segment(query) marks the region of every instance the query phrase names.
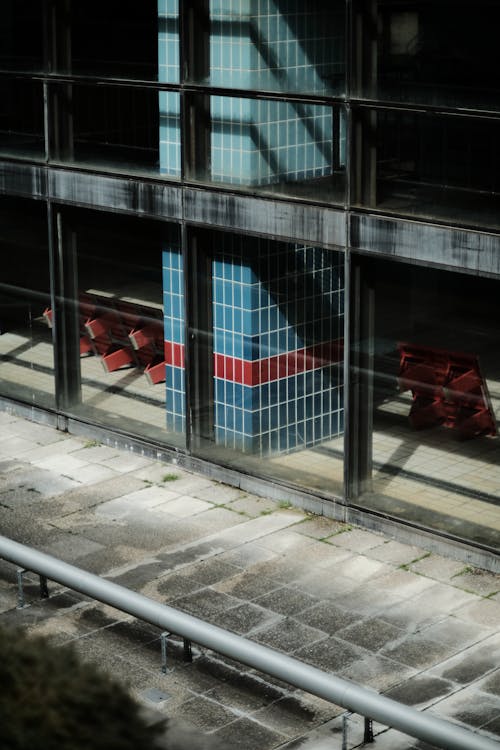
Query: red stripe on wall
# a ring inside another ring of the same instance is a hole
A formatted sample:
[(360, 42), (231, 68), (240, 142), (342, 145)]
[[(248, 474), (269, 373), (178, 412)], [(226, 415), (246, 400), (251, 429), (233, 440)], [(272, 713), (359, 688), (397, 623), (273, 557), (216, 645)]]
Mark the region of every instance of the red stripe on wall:
[[(326, 366), (335, 363), (343, 361), (343, 338), (335, 341), (324, 342), (305, 348), (254, 361), (248, 361), (220, 354), (214, 352), (214, 373), (215, 377), (249, 386), (254, 386)], [(165, 341), (165, 359), (167, 364), (184, 368), (184, 345)]]
[(184, 345), (177, 343), (165, 341), (164, 346), (165, 360), (166, 364), (184, 368), (185, 364), (184, 353)]

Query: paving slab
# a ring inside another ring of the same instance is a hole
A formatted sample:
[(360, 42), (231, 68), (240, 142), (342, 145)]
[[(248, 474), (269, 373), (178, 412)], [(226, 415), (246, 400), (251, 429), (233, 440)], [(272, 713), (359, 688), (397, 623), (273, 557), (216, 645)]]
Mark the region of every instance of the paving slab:
[[(0, 532), (184, 611), (399, 700), (500, 739), (500, 577), (366, 530), (311, 515), (168, 464), (64, 434), (0, 412), (0, 520)], [(167, 673), (162, 672), (160, 630), (49, 581), (50, 599), (40, 601), (38, 577), (26, 574), (26, 606), (18, 610), (15, 567), (0, 560), (0, 624), (47, 636), (55, 644), (72, 643), (81, 656), (123, 681), (143, 707), (157, 716), (183, 719), (206, 734), (206, 746), (247, 750), (340, 747), (345, 710), (194, 644), (192, 662), (185, 662), (182, 639), (170, 637), (167, 648)], [(376, 723), (376, 747), (380, 750), (422, 750), (426, 745)], [(349, 714), (348, 750), (362, 744), (363, 721)]]

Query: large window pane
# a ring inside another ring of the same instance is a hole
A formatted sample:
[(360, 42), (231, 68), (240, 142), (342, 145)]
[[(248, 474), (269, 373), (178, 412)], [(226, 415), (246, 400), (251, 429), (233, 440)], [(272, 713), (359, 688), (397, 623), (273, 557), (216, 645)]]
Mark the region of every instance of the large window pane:
[(372, 352), (371, 376), (353, 371), (353, 379), (365, 381), (364, 403), (373, 405), (373, 431), (368, 434), (357, 431), (359, 445), (367, 439), (373, 460), (372, 469), (365, 478), (364, 504), (381, 512), (448, 534), (498, 549), (500, 541), (500, 444), (497, 420), (500, 415), (500, 339), (498, 329), (500, 307), (495, 281), (442, 271), (380, 261), (375, 264), (364, 261), (361, 268), (375, 299), (371, 335), (356, 342), (356, 351)]
[(399, 0), (395, 3), (390, 0), (358, 0), (355, 5), (359, 20), (358, 28), (363, 28), (363, 41), (358, 44), (356, 52), (359, 69), (359, 94), (364, 97), (498, 110), (500, 82), (498, 55), (497, 27), (495, 23), (485, 23), (485, 19), (494, 19), (498, 8), (497, 0), (479, 0), (473, 4), (469, 2), (451, 2), (447, 0)]
[(123, 86), (97, 86), (61, 84), (53, 89), (56, 96), (62, 133), (66, 134), (67, 139), (54, 146), (54, 157), (66, 161), (123, 171), (164, 175), (171, 177), (180, 177), (180, 150), (179, 97), (177, 93)]
[(198, 254), (206, 258), (198, 263), (196, 306), (199, 314), (190, 321), (190, 361), (195, 369), (191, 374), (193, 419), (193, 449), (202, 456), (258, 474), (329, 494), (342, 493), (343, 439), (343, 255), (321, 248), (204, 232), (197, 239)]
[(3, 0), (1, 10), (0, 37), (0, 69), (23, 71), (40, 71), (43, 67), (43, 12), (44, 4), (38, 0)]
[[(498, 145), (500, 134), (500, 120), (494, 120), (427, 114), (415, 112), (375, 111), (364, 110), (362, 118), (364, 136), (362, 156), (365, 164), (373, 159), (375, 142), (376, 165), (371, 179), (358, 186), (362, 203), (391, 212), (446, 219), (462, 224), (499, 227), (500, 215), (498, 211), (500, 192), (500, 152)], [(366, 190), (371, 183), (372, 189)]]
[[(184, 445), (184, 402), (176, 403), (178, 418), (174, 423), (168, 406), (173, 392), (181, 392), (180, 382), (184, 377), (183, 364), (176, 357), (183, 333), (178, 325), (175, 331), (177, 340), (172, 335), (172, 296), (174, 287), (177, 321), (183, 317), (182, 266), (176, 227), (134, 218), (97, 215), (90, 212), (79, 212), (64, 216), (67, 262), (72, 257), (76, 258), (74, 273), (75, 287), (69, 300), (68, 312), (76, 307), (79, 319), (74, 333), (79, 337), (79, 362), (81, 387), (73, 390), (72, 401), (66, 408), (73, 414), (103, 425), (163, 442)], [(168, 304), (163, 305), (164, 295), (168, 295)]]
[[(341, 95), (345, 92), (344, 35), (344, 0), (339, 0), (326, 4), (316, 0), (305, 4), (297, 1), (262, 0), (209, 0), (210, 23), (208, 35), (202, 30), (199, 42), (209, 48), (202, 54), (198, 49), (198, 71), (194, 72), (197, 80), (215, 86), (235, 88)], [(203, 71), (203, 57), (206, 61)]]
[[(209, 136), (199, 127), (194, 134), (198, 144), (197, 156), (199, 163), (194, 165), (195, 177), (247, 190), (336, 202), (343, 202), (345, 181), (345, 133), (343, 111), (339, 108), (321, 105), (212, 96), (210, 100), (210, 115), (211, 129)], [(197, 98), (195, 117), (202, 118), (204, 102)]]
[(73, 0), (71, 7), (71, 56), (66, 62), (67, 69), (77, 74), (88, 74), (109, 77), (174, 82), (179, 80), (178, 9), (178, 0), (107, 0), (103, 3), (98, 0), (90, 0), (84, 3)]
[(50, 309), (49, 264), (47, 245), (47, 226), (45, 205), (31, 201), (4, 197), (0, 199), (0, 251), (2, 259), (2, 271), (0, 279), (0, 394), (37, 406), (53, 408), (55, 402), (54, 367)]
[(0, 78), (0, 153), (23, 158), (44, 158), (45, 154), (43, 102), (43, 90), (42, 83), (21, 79)]

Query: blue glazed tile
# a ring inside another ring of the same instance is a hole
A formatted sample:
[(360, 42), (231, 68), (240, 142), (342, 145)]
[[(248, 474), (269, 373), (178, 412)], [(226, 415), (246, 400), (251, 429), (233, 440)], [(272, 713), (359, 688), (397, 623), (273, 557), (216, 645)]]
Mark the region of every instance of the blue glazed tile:
[(237, 421), (237, 429), (242, 432), (248, 435), (254, 434), (254, 432), (258, 432), (258, 422), (255, 426), (254, 419), (254, 414), (250, 411), (240, 411), (241, 417), (239, 425)]
[(222, 309), (223, 311), (223, 327), (227, 330), (233, 330), (233, 309), (230, 307), (225, 305)]
[(262, 409), (258, 412), (256, 412), (259, 416), (259, 420), (260, 424), (259, 431), (262, 432), (266, 432), (270, 429), (269, 420), (269, 409)]
[(314, 421), (311, 419), (305, 421), (305, 439), (306, 445), (311, 445), (314, 441)]
[(183, 298), (179, 295), (171, 295), (171, 312), (172, 316), (179, 319), (183, 319)]
[(297, 421), (299, 422), (303, 421), (305, 416), (305, 400), (304, 398), (300, 398), (296, 400), (296, 405)]
[(298, 446), (298, 441), (296, 429), (293, 427), (288, 429), (288, 446), (290, 450), (294, 449)]
[(276, 381), (272, 381), (268, 383), (269, 391), (269, 402), (272, 406), (273, 405), (278, 403), (278, 382)]
[(213, 307), (213, 312), (214, 324), (216, 328), (223, 329), (224, 327), (224, 307), (220, 304), (215, 304)]
[(172, 319), (170, 318), (165, 317), (164, 320), (164, 334), (165, 340), (169, 342), (173, 341), (173, 326)]
[(173, 392), (174, 391), (167, 387), (165, 396), (166, 402), (166, 409), (168, 413), (173, 413), (174, 411), (174, 401)]
[(164, 316), (168, 318), (172, 316), (172, 295), (169, 293), (164, 293), (163, 296)]
[(173, 367), (173, 386), (175, 390), (179, 391), (183, 391), (183, 368)]
[(293, 380), (288, 378), (284, 378), (278, 381), (278, 396), (279, 402), (284, 402), (288, 399), (294, 397), (290, 393), (290, 389), (293, 388)]
[(180, 415), (184, 414), (184, 396), (181, 392), (174, 391), (174, 413)]
[(233, 329), (238, 332), (243, 329), (243, 314), (241, 309), (237, 308), (233, 308)]
[(226, 381), (220, 378), (214, 378), (215, 400), (222, 405), (225, 401), (225, 383)]
[(266, 407), (270, 405), (270, 400), (269, 385), (270, 384), (266, 383), (255, 389), (257, 390), (260, 407), (262, 408)]
[(240, 433), (245, 432), (244, 416), (244, 412), (238, 408), (234, 408), (233, 412), (234, 416), (234, 428), (235, 432)]
[(239, 359), (244, 359), (243, 348), (243, 335), (234, 334), (233, 339), (233, 356)]
[(183, 343), (184, 337), (184, 331), (183, 324), (179, 320), (173, 319), (171, 328), (172, 334), (172, 341), (176, 343)]
[(234, 408), (226, 406), (225, 405), (224, 422), (227, 430), (234, 430), (235, 420)]
[(332, 424), (331, 414), (327, 414), (322, 416), (322, 428), (323, 438), (329, 437), (333, 434), (332, 427), (331, 422)]
[(242, 289), (241, 284), (237, 283), (233, 283), (233, 303), (236, 308), (242, 308)]
[(284, 427), (279, 429), (279, 440), (280, 450), (285, 452), (288, 448), (288, 431), (289, 433), (288, 427)]
[(254, 408), (256, 397), (255, 392), (255, 388), (248, 386), (243, 386), (242, 390), (243, 400), (242, 405), (244, 409), (250, 409)]
[(236, 407), (240, 408), (244, 408), (244, 400), (243, 395), (244, 387), (238, 383), (234, 383), (233, 396), (233, 402)]

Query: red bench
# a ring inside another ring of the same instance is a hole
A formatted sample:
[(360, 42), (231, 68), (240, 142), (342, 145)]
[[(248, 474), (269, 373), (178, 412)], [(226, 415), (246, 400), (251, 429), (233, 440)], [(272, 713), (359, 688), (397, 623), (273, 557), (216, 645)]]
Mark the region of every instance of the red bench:
[(496, 436), (497, 428), (486, 382), (481, 372), (478, 357), (474, 355), (455, 352), (405, 343), (398, 344), (400, 355), (399, 387), (401, 391), (411, 390), (413, 399), (409, 415), (410, 424), (416, 429), (420, 429), (440, 425), (456, 429), (464, 439), (480, 435)]

